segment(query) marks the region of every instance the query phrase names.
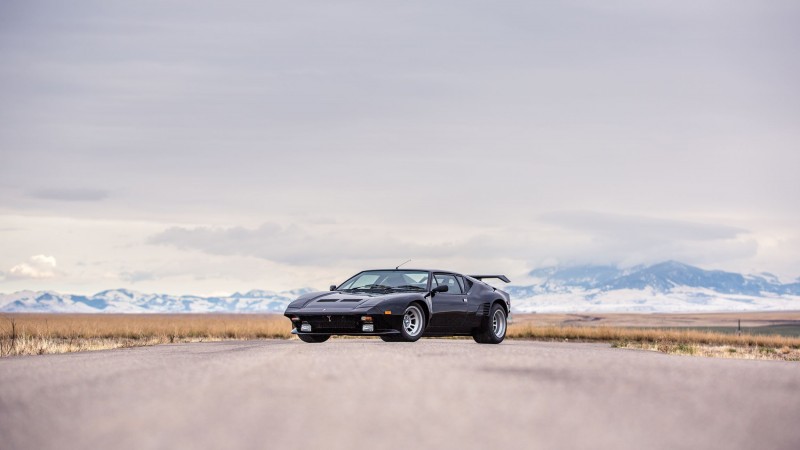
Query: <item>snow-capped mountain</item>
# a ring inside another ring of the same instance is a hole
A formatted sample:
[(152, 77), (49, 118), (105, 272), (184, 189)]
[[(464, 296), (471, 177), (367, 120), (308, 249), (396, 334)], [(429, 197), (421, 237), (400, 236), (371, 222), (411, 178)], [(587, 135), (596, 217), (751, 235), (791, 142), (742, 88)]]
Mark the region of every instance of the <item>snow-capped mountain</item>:
[(303, 289), (281, 292), (257, 290), (225, 296), (206, 297), (185, 295), (177, 296), (158, 294), (145, 294), (124, 289), (102, 291), (91, 296), (61, 294), (50, 291), (23, 291), (8, 295), (0, 295), (0, 312), (65, 312), (88, 313), (98, 312), (105, 313), (197, 313), (215, 312), (236, 313), (254, 312), (267, 313), (283, 313), (287, 304), (310, 289)]
[[(736, 273), (702, 269), (677, 262), (670, 261), (653, 265), (622, 269), (613, 266), (593, 265), (540, 268), (529, 273), (535, 283), (525, 286), (506, 286), (502, 288), (511, 294), (513, 311), (519, 312), (678, 312), (800, 310), (800, 280), (784, 285), (772, 274), (743, 275)], [(280, 292), (257, 290), (225, 296), (208, 297), (184, 295), (145, 294), (124, 289), (102, 291), (92, 296), (61, 294), (50, 291), (23, 291), (7, 295), (0, 294), (0, 312), (88, 312), (123, 313), (260, 312), (282, 313), (290, 301), (312, 289), (302, 289)]]
[(568, 267), (551, 267), (534, 270), (529, 274), (536, 283), (526, 286), (511, 286), (505, 289), (512, 295), (512, 305), (518, 312), (659, 312), (793, 310), (800, 309), (800, 283), (783, 284), (772, 274), (749, 275), (713, 270), (706, 270), (673, 261), (653, 265), (622, 269), (612, 266), (589, 265)]

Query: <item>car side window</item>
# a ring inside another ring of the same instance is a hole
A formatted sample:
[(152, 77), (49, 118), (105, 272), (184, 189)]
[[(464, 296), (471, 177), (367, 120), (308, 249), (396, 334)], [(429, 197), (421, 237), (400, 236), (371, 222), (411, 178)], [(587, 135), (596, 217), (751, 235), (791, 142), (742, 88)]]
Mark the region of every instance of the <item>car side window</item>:
[(457, 276), (456, 278), (461, 288), (461, 292), (464, 293), (465, 293), (469, 290), (466, 288), (465, 279), (461, 276)]
[(463, 284), (465, 293), (468, 293), (471, 288), (473, 284), (471, 281), (469, 281), (466, 277), (460, 276), (462, 277), (459, 277)]
[(463, 294), (463, 290), (459, 282), (454, 275), (446, 274), (437, 274), (433, 276), (437, 285), (445, 285), (449, 287), (447, 293), (452, 294)]

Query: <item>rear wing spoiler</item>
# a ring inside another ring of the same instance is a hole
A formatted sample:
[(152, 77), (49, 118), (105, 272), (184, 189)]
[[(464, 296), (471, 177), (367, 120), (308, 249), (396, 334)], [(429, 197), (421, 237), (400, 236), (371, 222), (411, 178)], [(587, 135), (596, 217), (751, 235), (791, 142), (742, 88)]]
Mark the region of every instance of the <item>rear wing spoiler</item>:
[(510, 283), (510, 280), (504, 275), (470, 275), (470, 277), (480, 280), (487, 279), (498, 279), (506, 283)]

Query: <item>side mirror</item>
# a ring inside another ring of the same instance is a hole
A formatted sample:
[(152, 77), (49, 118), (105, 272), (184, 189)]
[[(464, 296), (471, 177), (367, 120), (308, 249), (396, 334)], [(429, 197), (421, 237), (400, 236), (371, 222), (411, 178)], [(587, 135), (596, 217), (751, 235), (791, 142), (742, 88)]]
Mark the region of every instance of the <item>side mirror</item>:
[(431, 290), (425, 297), (426, 298), (429, 296), (433, 297), (436, 293), (440, 293), (447, 292), (450, 288), (446, 285), (439, 285)]
[(330, 291), (336, 291), (337, 286), (335, 285), (330, 285)]

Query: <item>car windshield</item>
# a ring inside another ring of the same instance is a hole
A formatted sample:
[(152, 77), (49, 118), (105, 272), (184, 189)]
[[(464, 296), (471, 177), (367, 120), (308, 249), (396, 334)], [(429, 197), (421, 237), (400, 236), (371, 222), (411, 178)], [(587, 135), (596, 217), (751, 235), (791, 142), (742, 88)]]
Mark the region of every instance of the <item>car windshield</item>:
[(366, 271), (358, 274), (343, 283), (337, 290), (397, 290), (420, 291), (426, 291), (428, 283), (429, 273), (425, 271), (399, 270), (378, 270), (374, 271)]

